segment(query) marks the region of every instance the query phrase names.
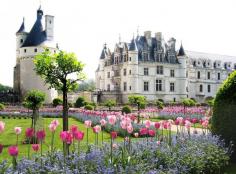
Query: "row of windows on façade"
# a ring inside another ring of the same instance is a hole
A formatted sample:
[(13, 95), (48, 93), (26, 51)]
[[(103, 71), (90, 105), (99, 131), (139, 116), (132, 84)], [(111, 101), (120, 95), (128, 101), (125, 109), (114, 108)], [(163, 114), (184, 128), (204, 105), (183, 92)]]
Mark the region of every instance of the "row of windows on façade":
[[(156, 74), (161, 75), (165, 74), (164, 73), (164, 67), (162, 66), (157, 66), (156, 69)], [(148, 76), (149, 74), (149, 69), (148, 67), (144, 67), (143, 70), (143, 74), (144, 76)], [(213, 80), (211, 74), (212, 74), (209, 70), (207, 73), (207, 80)], [(175, 71), (174, 69), (170, 69), (170, 77), (175, 77)], [(197, 71), (197, 79), (201, 79), (201, 71)], [(219, 71), (217, 74), (217, 79), (214, 80), (221, 80), (221, 74)], [(123, 76), (126, 76), (127, 74), (127, 70), (125, 67), (123, 70)], [(119, 71), (115, 71), (114, 76), (120, 76)], [(107, 72), (107, 78), (111, 78), (111, 73), (109, 72)], [(129, 69), (129, 75), (133, 74), (132, 73), (131, 69), (130, 71)], [(188, 77), (188, 73), (186, 73), (186, 77)]]
[[(155, 90), (155, 91), (159, 92), (163, 92), (165, 91), (164, 88), (164, 80), (160, 79), (156, 79)], [(150, 89), (149, 81), (144, 81), (143, 84), (143, 91), (148, 92)], [(175, 82), (170, 82), (169, 85), (169, 92), (176, 92), (175, 89)], [(127, 86), (128, 86), (127, 82), (123, 82), (123, 90), (124, 92), (128, 91)], [(210, 93), (211, 91), (211, 85), (209, 84), (206, 85), (207, 87), (207, 92)], [(202, 84), (200, 84), (199, 87), (199, 92), (203, 92), (203, 89), (204, 85)], [(107, 91), (110, 91), (110, 84), (108, 84), (107, 87)], [(129, 90), (131, 91), (132, 90), (132, 86), (129, 86)], [(188, 88), (186, 88), (186, 92), (188, 92)]]

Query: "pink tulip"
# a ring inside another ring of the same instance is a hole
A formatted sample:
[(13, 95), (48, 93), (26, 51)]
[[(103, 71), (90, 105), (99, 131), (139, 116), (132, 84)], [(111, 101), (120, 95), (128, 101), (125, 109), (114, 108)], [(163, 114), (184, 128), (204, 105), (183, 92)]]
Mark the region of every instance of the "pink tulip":
[(131, 125), (127, 126), (127, 131), (130, 135), (133, 131), (133, 126), (130, 124)]
[(36, 132), (36, 136), (39, 141), (43, 141), (44, 140), (46, 135), (44, 130), (40, 130)]
[(157, 141), (157, 145), (160, 145), (161, 142), (159, 141)]
[(207, 129), (209, 122), (208, 120), (204, 120), (202, 123), (202, 125), (205, 129), (206, 127)]
[(191, 126), (191, 122), (187, 120), (185, 120), (185, 127), (189, 130)]
[(18, 156), (18, 147), (16, 146), (10, 146), (8, 149), (9, 156), (10, 155), (15, 157)]
[(4, 131), (5, 127), (5, 123), (1, 121), (0, 122), (0, 133), (2, 133)]
[(112, 144), (112, 148), (114, 149), (117, 149), (118, 147), (118, 145), (116, 144)]
[(71, 144), (73, 140), (73, 137), (71, 132), (67, 131), (62, 131), (60, 134), (60, 136), (61, 140), (67, 144)]
[(140, 132), (140, 135), (147, 135), (148, 133), (148, 129), (146, 128), (141, 128), (139, 132)]
[(107, 116), (109, 124), (114, 125), (116, 122), (116, 116), (114, 115), (109, 115), (111, 116)]
[(14, 130), (17, 135), (19, 135), (21, 133), (22, 129), (21, 127), (15, 127)]
[(58, 120), (54, 120), (50, 122), (52, 123), (50, 124), (54, 124), (56, 127), (60, 125), (58, 124), (60, 124)]
[(84, 133), (80, 131), (77, 131), (75, 134), (75, 139), (79, 141), (82, 141), (84, 136)]
[(118, 138), (117, 137), (117, 132), (113, 131), (112, 133), (111, 131), (111, 135), (112, 139)]
[(86, 120), (84, 123), (86, 128), (90, 128), (92, 124), (92, 121), (90, 120)]
[(1, 143), (0, 145), (0, 154), (1, 154), (3, 149), (3, 145)]
[(55, 131), (57, 127), (56, 125), (51, 123), (49, 126), (49, 130), (52, 132), (56, 132)]
[(149, 120), (145, 120), (144, 124), (145, 123), (146, 128), (150, 128), (152, 122)]
[(139, 133), (135, 132), (137, 133), (134, 133), (134, 135), (137, 139), (139, 135)]
[(101, 126), (99, 125), (97, 125), (93, 127), (94, 134), (95, 133), (99, 133), (101, 130)]
[(34, 135), (34, 129), (32, 128), (27, 128), (25, 132), (26, 137), (28, 138), (32, 138)]
[(107, 122), (105, 119), (102, 119), (100, 120), (101, 126), (105, 126)]
[(148, 130), (148, 132), (149, 136), (154, 137), (155, 135), (155, 131), (153, 130)]
[(75, 137), (75, 135), (78, 131), (78, 126), (74, 125), (71, 125), (70, 130), (73, 136), (74, 139)]
[(156, 129), (159, 129), (161, 125), (159, 122), (155, 122), (154, 125)]
[(32, 147), (33, 151), (38, 152), (38, 151), (40, 147), (40, 145), (38, 144), (32, 144)]

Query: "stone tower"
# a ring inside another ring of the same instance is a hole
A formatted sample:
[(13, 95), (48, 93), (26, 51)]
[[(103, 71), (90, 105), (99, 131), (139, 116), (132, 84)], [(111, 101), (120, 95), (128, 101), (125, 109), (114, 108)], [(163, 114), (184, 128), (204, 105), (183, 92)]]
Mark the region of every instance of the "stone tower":
[(55, 52), (57, 51), (56, 45), (53, 41), (54, 37), (54, 16), (45, 15), (45, 30), (43, 27), (42, 22), (43, 16), (44, 18), (43, 12), (40, 7), (37, 11), (37, 15), (36, 20), (30, 32), (25, 32), (25, 22), (24, 19), (19, 29), (16, 33), (16, 65), (14, 68), (14, 91), (18, 93), (21, 101), (22, 101), (25, 95), (29, 90), (36, 89), (42, 91), (46, 94), (46, 103), (51, 103), (54, 98), (57, 97), (57, 91), (54, 89), (48, 89), (48, 85), (44, 83), (43, 79), (35, 73), (33, 60), (36, 55), (44, 51), (44, 48), (47, 47), (50, 51)]

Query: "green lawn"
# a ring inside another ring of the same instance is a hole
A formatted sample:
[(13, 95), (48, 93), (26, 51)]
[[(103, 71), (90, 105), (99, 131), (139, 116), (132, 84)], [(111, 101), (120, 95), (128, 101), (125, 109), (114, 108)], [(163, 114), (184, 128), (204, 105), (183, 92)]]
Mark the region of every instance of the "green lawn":
[[(9, 157), (7, 150), (9, 146), (16, 144), (16, 135), (14, 131), (14, 126), (22, 127), (22, 132), (20, 136), (19, 134), (19, 157), (26, 156), (27, 156), (27, 152), (28, 146), (27, 144), (22, 144), (22, 143), (25, 139), (25, 129), (31, 126), (31, 119), (0, 119), (1, 121), (5, 122), (5, 131), (1, 134), (0, 135), (0, 144), (4, 144), (4, 148), (2, 154), (0, 154), (0, 161), (4, 159), (8, 159)], [(48, 128), (48, 126), (53, 119), (54, 118), (43, 118), (43, 124), (46, 131), (46, 137), (45, 142), (43, 145), (43, 150), (44, 152), (48, 151), (51, 141), (51, 133)], [(81, 144), (82, 148), (86, 146), (86, 129), (83, 124), (72, 118), (69, 118), (69, 125), (76, 125), (80, 128), (79, 129), (85, 133), (84, 139)], [(62, 149), (62, 143), (59, 137), (59, 134), (62, 129), (62, 118), (56, 118), (59, 120), (60, 124), (56, 131), (55, 136), (54, 143), (56, 148), (58, 148)], [(93, 129), (89, 129), (89, 143), (94, 143), (94, 138), (95, 136), (92, 130)], [(110, 140), (110, 136), (109, 134), (104, 132), (104, 141), (108, 141)], [(117, 141), (121, 141), (123, 140), (120, 136), (115, 140)], [(101, 133), (99, 133), (99, 143), (101, 143)], [(31, 149), (31, 153), (33, 153), (32, 151)]]

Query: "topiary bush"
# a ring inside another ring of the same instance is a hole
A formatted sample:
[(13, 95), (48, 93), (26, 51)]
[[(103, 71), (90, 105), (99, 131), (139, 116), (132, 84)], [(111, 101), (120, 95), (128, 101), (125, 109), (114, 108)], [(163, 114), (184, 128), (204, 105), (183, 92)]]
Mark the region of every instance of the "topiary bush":
[(85, 106), (84, 109), (89, 110), (93, 110), (93, 106), (88, 104), (88, 105)]
[(85, 99), (82, 97), (78, 97), (77, 101), (76, 99), (75, 107), (79, 108), (85, 106), (86, 104), (85, 103)]
[(156, 103), (157, 108), (159, 109), (163, 109), (164, 107), (163, 101), (162, 103), (160, 100), (157, 100)]
[[(213, 110), (212, 123), (211, 128), (213, 133), (221, 136), (225, 141), (228, 145), (232, 140), (233, 144), (236, 144), (236, 135), (234, 127), (235, 127), (236, 123), (236, 114), (235, 116), (236, 110), (236, 71), (234, 71), (224, 82), (219, 89), (217, 93), (214, 101)], [(234, 151), (232, 158), (235, 162), (236, 160), (236, 146), (233, 147)]]
[(53, 99), (53, 103), (52, 103), (54, 107), (59, 106), (57, 105), (62, 105), (63, 102), (62, 99), (58, 98), (54, 98), (56, 99)]
[(130, 106), (127, 105), (122, 108), (122, 113), (123, 113), (127, 114), (132, 112), (132, 111), (130, 107)]
[(5, 109), (5, 105), (1, 103), (0, 104), (0, 111)]

